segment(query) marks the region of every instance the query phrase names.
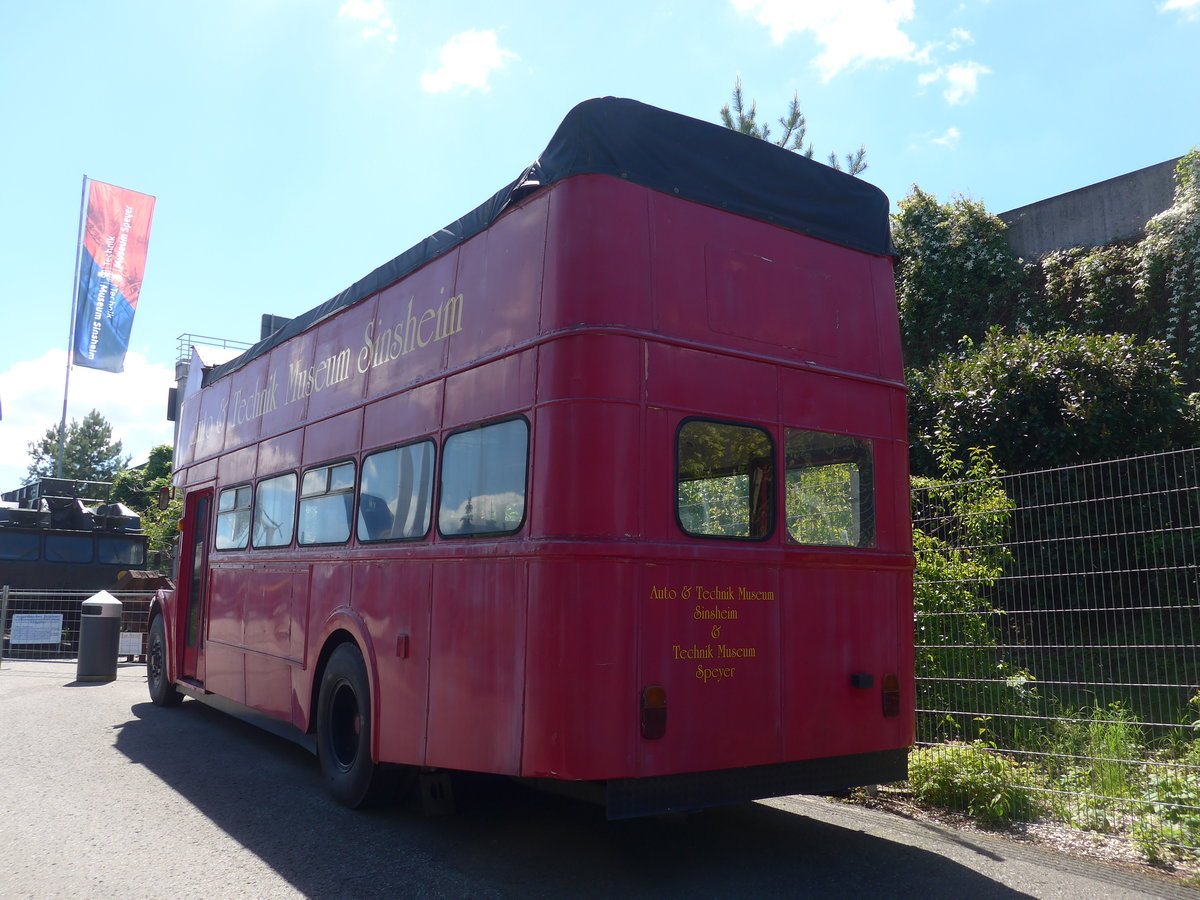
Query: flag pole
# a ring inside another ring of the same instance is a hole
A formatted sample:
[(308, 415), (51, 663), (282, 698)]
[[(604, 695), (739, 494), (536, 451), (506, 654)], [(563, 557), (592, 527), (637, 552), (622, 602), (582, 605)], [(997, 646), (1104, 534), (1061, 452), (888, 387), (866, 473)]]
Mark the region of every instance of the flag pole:
[(55, 471), (55, 476), (61, 479), (62, 475), (68, 405), (69, 384), (72, 365), (79, 278), (79, 270), (82, 248), (84, 221), (86, 208), (88, 177), (84, 173), (82, 182), (79, 221), (77, 232), (77, 248), (70, 308), (64, 395), (59, 433)]

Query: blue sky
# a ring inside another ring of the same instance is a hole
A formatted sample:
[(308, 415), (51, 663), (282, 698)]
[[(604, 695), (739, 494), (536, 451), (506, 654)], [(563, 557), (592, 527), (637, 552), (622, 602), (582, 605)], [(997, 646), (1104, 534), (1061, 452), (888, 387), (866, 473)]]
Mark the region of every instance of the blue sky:
[(164, 406), (182, 332), (253, 342), (264, 311), (290, 317), (317, 304), (490, 196), (534, 160), (568, 109), (588, 97), (616, 94), (714, 122), (738, 75), (766, 118), (777, 118), (797, 91), (818, 159), (867, 146), (867, 178), (897, 203), (914, 183), (943, 199), (963, 193), (999, 212), (1181, 155), (1200, 143), (1200, 81), (1194, 61), (1200, 41), (1200, 0), (644, 0), (581, 4), (531, 2), (415, 4), (388, 0), (209, 0), (204, 4), (148, 0), (64, 0), (49, 7), (12, 1), (0, 13), (0, 173), (0, 266), (5, 274), (0, 352), (0, 490), (17, 486), (28, 463), (26, 444), (60, 419), (82, 175), (157, 196), (149, 257), (124, 375), (73, 369), (69, 418), (99, 408), (138, 462), (152, 445), (171, 439)]

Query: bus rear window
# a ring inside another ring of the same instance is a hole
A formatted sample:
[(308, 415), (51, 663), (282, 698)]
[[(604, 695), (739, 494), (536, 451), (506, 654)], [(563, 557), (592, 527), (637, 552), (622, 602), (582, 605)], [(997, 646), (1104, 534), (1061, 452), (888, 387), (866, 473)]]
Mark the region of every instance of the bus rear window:
[(773, 447), (769, 435), (761, 428), (713, 421), (689, 420), (680, 427), (677, 437), (677, 513), (679, 524), (686, 533), (694, 536), (735, 538), (753, 540), (767, 538), (773, 527), (772, 485), (774, 480)]
[(869, 439), (789, 428), (786, 433), (785, 466), (786, 519), (789, 536), (793, 542), (816, 545), (869, 547), (874, 545), (874, 515), (872, 443)]
[(434, 445), (430, 440), (394, 448), (370, 455), (364, 460), (359, 499), (357, 538), (362, 541), (399, 540), (420, 538), (427, 534), (431, 523), (431, 502), (433, 489)]
[(449, 435), (444, 444), (441, 477), (441, 501), (439, 511), (439, 532), (446, 536), (511, 533), (519, 530), (524, 522), (526, 479), (528, 452), (528, 423), (523, 419), (515, 419)]

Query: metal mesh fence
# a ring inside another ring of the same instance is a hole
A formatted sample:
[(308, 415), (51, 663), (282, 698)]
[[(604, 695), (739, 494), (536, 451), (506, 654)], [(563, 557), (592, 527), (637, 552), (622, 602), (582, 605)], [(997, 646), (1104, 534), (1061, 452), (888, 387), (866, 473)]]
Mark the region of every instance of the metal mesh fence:
[[(77, 658), (80, 626), (81, 604), (96, 593), (92, 591), (15, 590), (0, 586), (0, 659), (60, 660)], [(143, 658), (152, 591), (110, 591), (110, 595), (122, 602), (119, 656), (123, 658)]]
[(1163, 847), (1200, 850), (1200, 569), (1200, 451), (1192, 450), (950, 484), (918, 480), (913, 495), (917, 571), (918, 749), (913, 758), (914, 779), (936, 792), (939, 766), (957, 767), (959, 782), (947, 799), (982, 817), (1041, 818), (1131, 838), (1152, 853)]

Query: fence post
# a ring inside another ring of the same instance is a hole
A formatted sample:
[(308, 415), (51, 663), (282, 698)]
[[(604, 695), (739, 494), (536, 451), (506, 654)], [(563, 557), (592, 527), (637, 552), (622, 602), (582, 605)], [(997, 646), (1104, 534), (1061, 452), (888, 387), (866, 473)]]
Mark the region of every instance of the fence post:
[(2, 666), (3, 656), (3, 636), (4, 630), (7, 620), (7, 612), (10, 588), (10, 585), (4, 585), (0, 591), (0, 666)]

